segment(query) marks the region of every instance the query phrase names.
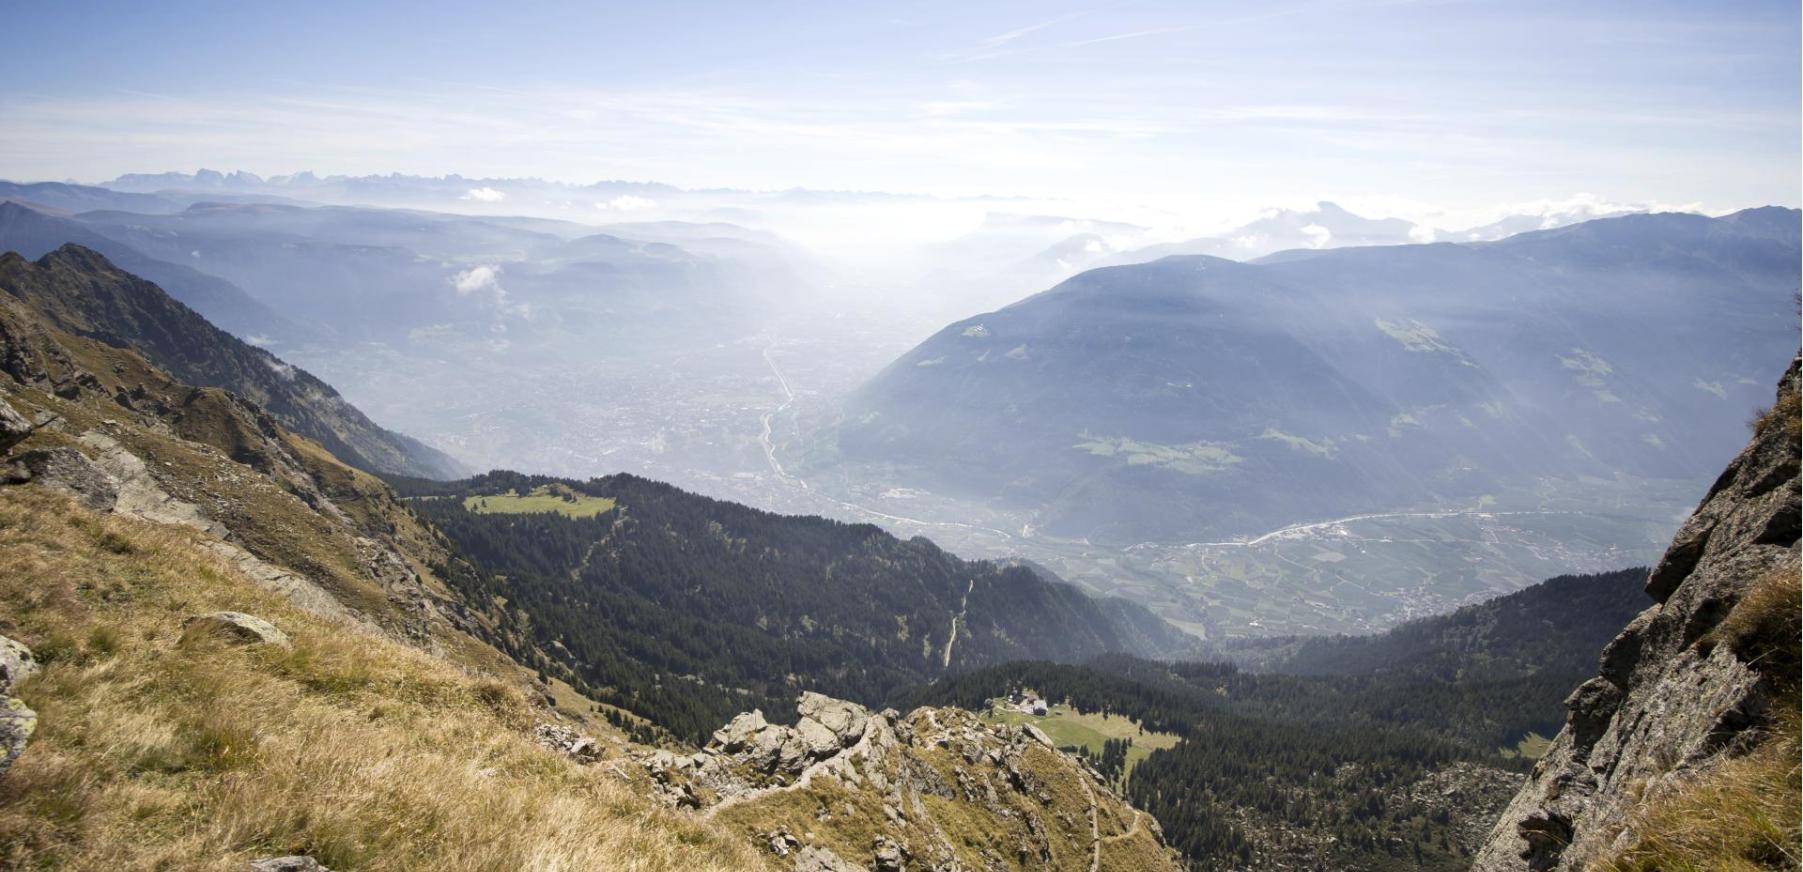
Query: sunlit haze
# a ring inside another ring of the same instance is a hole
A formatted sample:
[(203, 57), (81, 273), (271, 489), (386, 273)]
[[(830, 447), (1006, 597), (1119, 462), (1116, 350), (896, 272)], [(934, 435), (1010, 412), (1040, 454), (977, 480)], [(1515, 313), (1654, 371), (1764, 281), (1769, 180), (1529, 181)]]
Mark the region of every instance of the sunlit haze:
[[(503, 13), (488, 4), (315, 3), (290, 16), (260, 3), (14, 4), (7, 18), (18, 39), (0, 59), (0, 167), (11, 178), (99, 181), (124, 173), (200, 167), (265, 174), (408, 174), (663, 182), (687, 188), (805, 189), (1028, 198), (1035, 209), (1204, 231), (1274, 208), (1332, 200), (1355, 211), (1457, 229), (1586, 194), (1603, 202), (1719, 210), (1797, 201), (1799, 11), (1795, 3), (1325, 2), (1270, 3), (972, 4), (515, 4)], [(897, 222), (898, 233), (925, 233), (946, 218), (920, 213)]]

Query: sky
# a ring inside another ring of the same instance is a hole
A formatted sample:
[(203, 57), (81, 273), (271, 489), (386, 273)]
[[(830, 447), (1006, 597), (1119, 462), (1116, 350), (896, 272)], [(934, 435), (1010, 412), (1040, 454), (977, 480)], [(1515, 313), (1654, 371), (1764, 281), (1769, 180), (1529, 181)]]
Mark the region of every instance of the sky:
[(110, 3), (2, 1), (12, 38), (0, 59), (0, 179), (101, 181), (122, 173), (204, 168), (258, 172), (376, 173), (660, 181), (688, 187), (793, 188), (1049, 198), (1106, 208), (1127, 203), (1194, 215), (1330, 199), (1369, 213), (1476, 222), (1513, 204), (1587, 196), (1713, 210), (1799, 202), (1799, 8), (1797, 2), (1601, 2), (1346, 0), (1228, 2), (550, 3)]

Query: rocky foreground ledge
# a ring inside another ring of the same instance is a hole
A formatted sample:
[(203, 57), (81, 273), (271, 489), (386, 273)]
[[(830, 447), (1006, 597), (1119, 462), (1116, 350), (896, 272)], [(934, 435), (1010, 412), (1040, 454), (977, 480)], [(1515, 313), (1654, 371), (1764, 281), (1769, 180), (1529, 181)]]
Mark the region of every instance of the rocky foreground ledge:
[(796, 726), (769, 724), (760, 712), (743, 713), (715, 733), (707, 747), (689, 756), (661, 750), (639, 757), (665, 803), (690, 809), (739, 831), (794, 868), (811, 872), (857, 870), (1124, 869), (1177, 870), (1179, 859), (1164, 843), (1157, 823), (1113, 794), (1092, 770), (1055, 748), (1036, 728), (985, 724), (970, 712), (952, 708), (921, 708), (904, 717), (892, 709), (873, 713), (859, 705), (809, 692), (800, 698)]

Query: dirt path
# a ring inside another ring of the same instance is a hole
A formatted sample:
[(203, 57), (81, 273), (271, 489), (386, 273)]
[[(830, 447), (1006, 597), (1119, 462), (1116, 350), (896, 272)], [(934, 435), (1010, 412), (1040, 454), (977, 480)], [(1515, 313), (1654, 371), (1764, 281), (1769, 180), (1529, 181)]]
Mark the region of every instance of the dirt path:
[(1102, 842), (1111, 843), (1122, 841), (1132, 837), (1140, 832), (1141, 826), (1141, 817), (1143, 813), (1133, 809), (1134, 813), (1133, 821), (1130, 827), (1127, 831), (1103, 838)]
[(1100, 857), (1102, 841), (1099, 831), (1098, 818), (1098, 805), (1093, 791), (1088, 784), (1086, 779), (1079, 773), (1079, 784), (1089, 801), (1089, 819), (1091, 846), (1091, 862), (1089, 868), (1090, 872), (1099, 872)]

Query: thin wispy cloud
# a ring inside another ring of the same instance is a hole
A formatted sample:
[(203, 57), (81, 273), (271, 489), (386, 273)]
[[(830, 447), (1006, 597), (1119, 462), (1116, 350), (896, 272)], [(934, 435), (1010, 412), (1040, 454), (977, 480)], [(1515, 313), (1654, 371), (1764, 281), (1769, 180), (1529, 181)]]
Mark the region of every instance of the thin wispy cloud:
[(1070, 13), (998, 34), (978, 41), (978, 45), (987, 48), (995, 48), (1014, 41), (1024, 36), (1082, 17), (1083, 13)]

